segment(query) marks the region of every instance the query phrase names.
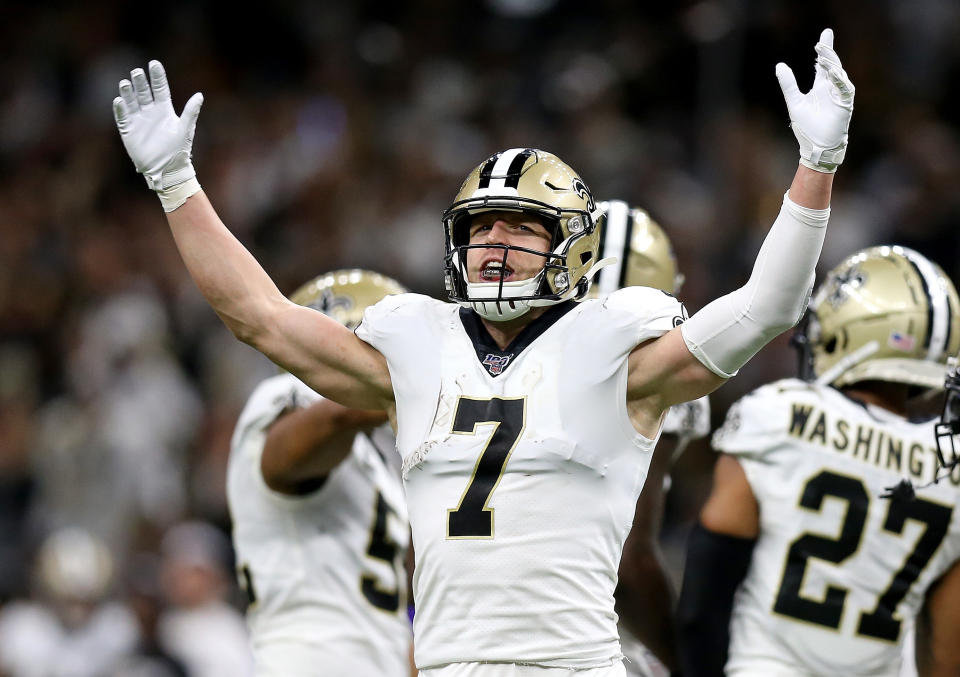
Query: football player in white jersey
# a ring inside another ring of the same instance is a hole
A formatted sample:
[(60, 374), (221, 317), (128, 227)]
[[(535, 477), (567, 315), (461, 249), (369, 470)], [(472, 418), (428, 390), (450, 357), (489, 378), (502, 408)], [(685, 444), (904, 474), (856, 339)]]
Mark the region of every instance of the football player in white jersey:
[(721, 385), (772, 338), (795, 324), (803, 310), (828, 220), (833, 174), (845, 154), (854, 90), (833, 49), (833, 34), (828, 28), (817, 45), (816, 75), (811, 91), (803, 95), (785, 63), (776, 68), (800, 151), (800, 165), (747, 284), (710, 304), (687, 321), (681, 303), (657, 290), (632, 286), (602, 300), (572, 301), (585, 295), (597, 266), (600, 212), (582, 178), (553, 154), (527, 147), (498, 152), (471, 172), (444, 216), (446, 282), (453, 305), (412, 294), (391, 297), (369, 308), (355, 334), (322, 314), (289, 302), (220, 220), (198, 184), (189, 155), (202, 95), (194, 95), (177, 118), (162, 65), (154, 61), (122, 82), (113, 110), (126, 151), (160, 198), (180, 253), (198, 286), (231, 331), (323, 395), (353, 408), (384, 409), (397, 420), (397, 439), (416, 556), (414, 579), (416, 665), (426, 677), (566, 674), (581, 669), (580, 677), (624, 675), (613, 600), (619, 559), (665, 412), (674, 404), (701, 397)]
[[(674, 648), (674, 592), (665, 570), (659, 542), (665, 494), (669, 487), (669, 467), (691, 440), (705, 437), (710, 429), (709, 398), (705, 397), (672, 406), (666, 414), (653, 458), (635, 510), (633, 525), (624, 545), (619, 571), (619, 582), (615, 592), (621, 642), (627, 673), (632, 677), (661, 677), (677, 666)], [(671, 241), (659, 224), (643, 209), (631, 207), (624, 201), (610, 200), (599, 204), (605, 213), (599, 257), (617, 256), (616, 262), (601, 269), (591, 288), (591, 294), (604, 297), (625, 286), (647, 286), (676, 296), (684, 279), (679, 272)]]
[[(394, 439), (384, 412), (349, 409), (321, 397), (288, 372), (262, 381), (251, 395), (234, 431), (227, 477), (227, 490), (240, 581), (250, 598), (247, 612), (258, 677), (355, 677), (359, 675), (409, 676), (411, 636), (407, 608), (407, 578), (404, 568), (410, 534)], [(352, 329), (359, 323), (365, 308), (391, 294), (405, 293), (405, 289), (388, 277), (366, 270), (339, 270), (316, 277), (292, 294), (291, 302), (318, 310)]]
[(685, 676), (722, 674), (739, 676), (836, 675), (899, 675), (901, 644), (926, 602), (931, 626), (930, 675), (960, 675), (960, 646), (956, 636), (960, 612), (960, 467), (948, 473), (939, 468), (933, 421), (910, 418), (911, 398), (943, 387), (947, 359), (960, 350), (960, 300), (954, 286), (938, 266), (906, 247), (882, 246), (856, 252), (831, 271), (812, 299), (800, 343), (806, 346), (808, 379), (785, 379), (760, 388), (737, 402), (712, 440), (719, 455), (710, 496), (691, 535), (678, 615), (681, 628), (681, 663)]

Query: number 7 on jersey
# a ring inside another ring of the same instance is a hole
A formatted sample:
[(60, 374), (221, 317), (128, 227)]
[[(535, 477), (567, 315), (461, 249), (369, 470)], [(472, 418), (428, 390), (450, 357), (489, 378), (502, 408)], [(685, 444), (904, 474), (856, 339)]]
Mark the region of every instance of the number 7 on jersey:
[(525, 428), (526, 398), (495, 398), (476, 399), (461, 396), (458, 401), (452, 429), (454, 434), (476, 435), (478, 425), (493, 424), (493, 429), (477, 460), (469, 481), (456, 508), (448, 509), (447, 520), (447, 539), (491, 539), (494, 534), (494, 510), (488, 506), (491, 495), (499, 483), (510, 456)]

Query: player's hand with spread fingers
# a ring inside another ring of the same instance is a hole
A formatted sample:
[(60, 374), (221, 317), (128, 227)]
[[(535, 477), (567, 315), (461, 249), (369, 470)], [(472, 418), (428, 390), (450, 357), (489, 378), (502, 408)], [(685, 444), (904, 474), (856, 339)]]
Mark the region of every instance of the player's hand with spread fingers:
[(179, 117), (175, 114), (165, 72), (161, 62), (154, 60), (149, 63), (149, 80), (142, 67), (132, 70), (130, 80), (124, 79), (119, 82), (119, 96), (113, 100), (114, 117), (125, 148), (139, 173), (143, 174), (149, 187), (158, 193), (165, 211), (169, 212), (183, 204), (187, 198), (200, 190), (191, 160), (192, 145), (197, 119), (203, 100), (202, 93), (195, 93), (188, 101)]
[(784, 95), (792, 127), (800, 146), (801, 164), (816, 171), (832, 174), (843, 160), (847, 145), (847, 134), (852, 113), (855, 89), (833, 48), (833, 30), (828, 28), (823, 31), (815, 48), (817, 53), (814, 84), (808, 93), (802, 94), (799, 90), (792, 70), (785, 63), (777, 63), (776, 74)]

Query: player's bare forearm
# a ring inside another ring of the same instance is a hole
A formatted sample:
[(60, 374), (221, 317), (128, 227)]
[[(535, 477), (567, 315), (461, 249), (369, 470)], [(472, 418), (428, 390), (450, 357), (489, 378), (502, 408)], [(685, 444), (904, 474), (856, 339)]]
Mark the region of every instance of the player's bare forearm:
[(183, 205), (167, 214), (167, 219), (180, 254), (191, 276), (203, 295), (233, 334), (242, 341), (259, 348), (258, 339), (268, 331), (271, 315), (288, 302), (256, 260), (227, 228), (219, 218), (204, 192), (200, 191), (186, 200)]
[(319, 392), (350, 407), (384, 409), (393, 397), (385, 359), (337, 322), (316, 311), (293, 304), (282, 295), (259, 264), (223, 224), (200, 187), (192, 161), (192, 144), (203, 95), (193, 94), (178, 117), (173, 106), (170, 88), (162, 64), (151, 60), (148, 73), (141, 68), (132, 69), (130, 79), (121, 79), (112, 108), (122, 143), (137, 171), (145, 177), (148, 187), (157, 192), (182, 257), (196, 284), (225, 324), (241, 340), (250, 344)]
[(284, 297), (262, 267), (221, 221), (204, 193), (200, 191), (166, 216), (180, 254), (194, 281), (213, 309), (238, 339), (252, 346), (325, 396), (351, 407), (367, 409), (384, 409), (392, 394), (388, 371), (382, 356), (338, 322), (315, 310), (294, 304)]
[(789, 189), (789, 198), (798, 205), (810, 209), (827, 209), (830, 205), (834, 174), (821, 172), (799, 165), (796, 173)]
[(283, 493), (297, 495), (312, 490), (349, 455), (356, 434), (370, 429), (385, 422), (387, 418), (386, 412), (350, 409), (329, 400), (323, 399), (305, 408), (288, 411), (279, 417), (268, 431), (261, 460), (261, 472), (266, 483), (270, 488)]

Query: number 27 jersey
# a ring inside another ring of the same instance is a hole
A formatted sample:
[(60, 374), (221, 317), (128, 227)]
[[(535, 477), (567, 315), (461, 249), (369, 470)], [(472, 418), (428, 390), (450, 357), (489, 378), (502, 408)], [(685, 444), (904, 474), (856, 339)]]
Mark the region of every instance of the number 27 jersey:
[(749, 570), (735, 598), (727, 672), (732, 675), (816, 674), (821, 675), (898, 675), (900, 644), (923, 603), (927, 589), (960, 557), (960, 512), (955, 507), (960, 494), (960, 468), (935, 485), (918, 490), (915, 501), (881, 498), (886, 489), (906, 477), (918, 486), (931, 481), (937, 469), (932, 421), (914, 423), (881, 408), (852, 400), (834, 388), (788, 379), (764, 386), (736, 403), (712, 440), (715, 448), (738, 458), (758, 502), (761, 523)]
[(682, 306), (674, 298), (649, 288), (629, 288), (604, 299), (554, 306), (530, 324), (504, 352), (497, 348), (474, 313), (418, 295), (393, 296), (368, 309), (356, 333), (386, 356), (396, 399), (398, 423), (397, 445), (403, 459), (403, 473), (416, 557), (414, 641), (416, 663), (422, 669), (458, 662), (507, 662), (571, 668), (607, 666), (620, 658), (613, 598), (620, 556), (655, 443), (635, 432), (626, 412), (627, 356), (637, 344), (664, 333), (683, 320)]

